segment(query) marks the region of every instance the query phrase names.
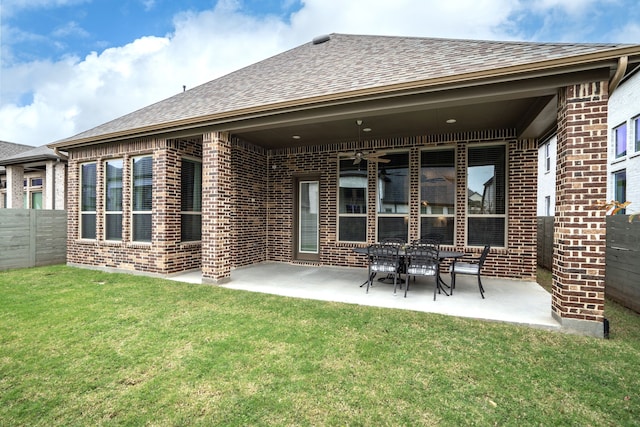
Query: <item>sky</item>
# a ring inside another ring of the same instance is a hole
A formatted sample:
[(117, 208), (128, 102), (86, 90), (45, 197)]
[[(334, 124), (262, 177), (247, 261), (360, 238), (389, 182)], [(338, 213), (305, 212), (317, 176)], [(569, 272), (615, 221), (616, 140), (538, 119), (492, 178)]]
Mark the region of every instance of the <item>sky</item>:
[(208, 0), (0, 0), (0, 140), (35, 146), (47, 144), (79, 133), (198, 85), (305, 43), (320, 35), (334, 33), (542, 42), (615, 43), (640, 44), (640, 2), (634, 0)]

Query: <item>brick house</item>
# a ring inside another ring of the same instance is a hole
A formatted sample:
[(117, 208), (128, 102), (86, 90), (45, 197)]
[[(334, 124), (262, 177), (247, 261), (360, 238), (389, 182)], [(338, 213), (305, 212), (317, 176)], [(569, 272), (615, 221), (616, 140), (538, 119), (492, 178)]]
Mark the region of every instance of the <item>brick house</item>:
[(622, 81), (617, 89), (610, 99), (609, 104), (609, 160), (608, 164), (609, 180), (607, 200), (627, 201), (632, 202), (627, 209), (627, 213), (640, 213), (640, 101), (640, 67), (635, 67)]
[(27, 150), (0, 159), (0, 208), (12, 208), (64, 210), (66, 201), (67, 165), (65, 155), (45, 146), (35, 147), (28, 146)]
[(603, 334), (605, 221), (603, 213), (590, 207), (606, 195), (607, 89), (625, 75), (625, 64), (640, 61), (640, 46), (608, 44), (551, 44), (331, 34), (51, 145), (69, 151), (68, 228), (68, 263), (75, 265), (166, 275), (201, 268), (204, 282), (219, 283), (229, 279), (234, 268), (266, 261), (364, 267), (364, 259), (352, 250), (387, 237), (401, 237), (410, 241), (427, 234), (440, 234), (446, 247), (477, 252), (486, 243), (493, 245), (485, 274), (532, 280), (536, 273), (536, 186), (538, 143), (557, 131), (558, 137), (557, 227), (552, 312), (564, 327)]

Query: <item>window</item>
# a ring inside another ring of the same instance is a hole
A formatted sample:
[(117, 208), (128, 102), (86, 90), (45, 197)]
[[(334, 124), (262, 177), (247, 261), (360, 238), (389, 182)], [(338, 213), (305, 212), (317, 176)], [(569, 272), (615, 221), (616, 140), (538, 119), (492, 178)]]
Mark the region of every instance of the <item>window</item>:
[(548, 141), (545, 145), (545, 172), (550, 172), (551, 168), (551, 161), (550, 144)]
[(2, 204), (1, 203), (0, 208), (6, 208), (7, 206), (7, 201), (6, 186), (7, 184), (5, 179), (0, 179), (0, 196)]
[(409, 153), (385, 154), (385, 158), (391, 161), (388, 163), (378, 163), (377, 191), (378, 233), (378, 242), (388, 238), (400, 238), (406, 241), (408, 237), (409, 195)]
[(545, 215), (548, 216), (552, 216), (551, 213), (551, 200), (550, 196), (545, 196)]
[(120, 159), (105, 162), (105, 240), (122, 240), (122, 207), (123, 173), (123, 161)]
[(615, 158), (619, 158), (625, 156), (627, 152), (627, 127), (626, 123), (614, 128), (615, 152)]
[(43, 177), (36, 177), (23, 178), (23, 209), (43, 209)]
[[(618, 202), (622, 203), (626, 202), (626, 170), (622, 170), (617, 172), (613, 174), (614, 188), (614, 199)], [(626, 214), (626, 209), (622, 209), (617, 213), (622, 215)]]
[(339, 165), (338, 221), (338, 241), (365, 242), (367, 239), (367, 198), (368, 190), (367, 161), (363, 160), (355, 166), (351, 160), (340, 160)]
[(181, 241), (196, 241), (201, 240), (202, 199), (202, 166), (200, 162), (183, 158), (182, 163), (181, 188)]
[(455, 184), (456, 173), (455, 162), (455, 150), (440, 150), (436, 151), (422, 151), (421, 156), (420, 189), (420, 238), (437, 238), (444, 244), (454, 245), (455, 213), (456, 189)]
[(152, 218), (152, 183), (153, 174), (152, 169), (153, 163), (152, 156), (132, 158), (132, 241), (141, 242), (151, 242)]
[(506, 219), (506, 150), (504, 146), (491, 146), (468, 148), (467, 189), (468, 238), (468, 246), (482, 246), (488, 244), (495, 246), (504, 246), (505, 241)]
[(640, 116), (634, 119), (634, 123), (635, 147), (635, 152), (640, 152)]
[(80, 237), (84, 239), (96, 239), (96, 163), (87, 163), (81, 165), (80, 170), (81, 180), (80, 227)]
[(41, 209), (43, 208), (42, 203), (42, 193), (41, 191), (37, 191), (35, 192), (31, 192), (31, 198), (30, 202), (31, 206), (31, 209)]

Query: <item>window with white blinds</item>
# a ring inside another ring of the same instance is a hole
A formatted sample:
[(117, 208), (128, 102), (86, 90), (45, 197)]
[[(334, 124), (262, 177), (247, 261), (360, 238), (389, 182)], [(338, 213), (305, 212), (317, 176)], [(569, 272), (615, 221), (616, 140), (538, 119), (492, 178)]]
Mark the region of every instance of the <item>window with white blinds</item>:
[(96, 168), (96, 163), (85, 163), (80, 166), (81, 195), (80, 198), (80, 237), (84, 239), (96, 239), (96, 191), (97, 187)]
[(367, 160), (362, 160), (359, 164), (354, 165), (352, 160), (340, 160), (339, 165), (338, 221), (338, 240), (349, 242), (366, 242), (367, 236), (367, 203), (368, 191)]
[(469, 147), (468, 152), (467, 185), (467, 209), (468, 225), (467, 242), (469, 246), (481, 246), (489, 244), (493, 246), (505, 247), (506, 221), (506, 185), (507, 173), (506, 148), (503, 144), (498, 146)]
[(377, 236), (379, 241), (389, 238), (400, 238), (407, 242), (408, 236), (409, 208), (409, 152), (403, 153), (391, 153), (384, 156), (390, 162), (378, 164), (377, 195), (377, 217), (378, 223)]
[(132, 158), (132, 241), (141, 242), (151, 242), (152, 238), (152, 217), (153, 183), (153, 161), (152, 156), (144, 156)]
[(199, 161), (188, 159), (182, 159), (181, 192), (181, 241), (197, 241), (201, 240), (202, 209), (202, 165)]
[(455, 150), (426, 150), (421, 152), (420, 189), (420, 237), (437, 239), (443, 244), (454, 245), (455, 219), (456, 181)]
[(123, 162), (121, 158), (114, 160), (105, 161), (105, 197), (104, 201), (105, 207), (105, 240), (122, 240), (122, 218)]

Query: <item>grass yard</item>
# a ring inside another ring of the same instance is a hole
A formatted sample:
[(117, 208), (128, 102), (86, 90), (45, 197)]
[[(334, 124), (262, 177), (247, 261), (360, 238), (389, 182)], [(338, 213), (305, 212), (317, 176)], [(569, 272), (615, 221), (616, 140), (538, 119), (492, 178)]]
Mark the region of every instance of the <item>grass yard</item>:
[(142, 277), (55, 266), (0, 273), (0, 425), (232, 425), (366, 425), (541, 425), (612, 426), (640, 424), (640, 316), (608, 301), (606, 311), (611, 323), (611, 340), (602, 340), (503, 324), (414, 312), (294, 299)]

